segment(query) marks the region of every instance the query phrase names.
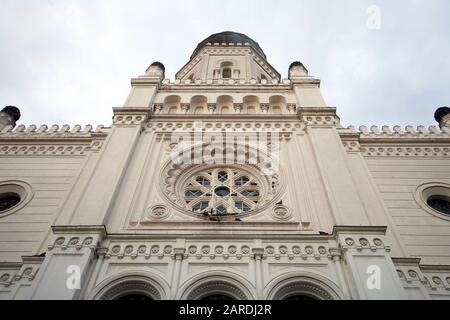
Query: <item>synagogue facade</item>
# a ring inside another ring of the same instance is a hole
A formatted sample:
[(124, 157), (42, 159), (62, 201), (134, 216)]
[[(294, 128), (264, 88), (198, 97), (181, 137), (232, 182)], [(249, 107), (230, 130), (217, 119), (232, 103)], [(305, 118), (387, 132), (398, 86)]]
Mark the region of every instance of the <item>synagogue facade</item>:
[(129, 299), (136, 300), (183, 299), (206, 300), (286, 299), (295, 300), (322, 299), (450, 299), (450, 109), (442, 106), (434, 114), (436, 126), (342, 127), (335, 107), (328, 106), (321, 94), (320, 83), (300, 61), (290, 64), (287, 80), (271, 65), (259, 44), (248, 36), (233, 32), (223, 32), (210, 36), (198, 44), (190, 59), (177, 73), (174, 80), (166, 79), (164, 65), (156, 61), (141, 75), (131, 80), (131, 90), (122, 107), (114, 107), (111, 126), (20, 125), (20, 109), (10, 106), (0, 111), (0, 299)]

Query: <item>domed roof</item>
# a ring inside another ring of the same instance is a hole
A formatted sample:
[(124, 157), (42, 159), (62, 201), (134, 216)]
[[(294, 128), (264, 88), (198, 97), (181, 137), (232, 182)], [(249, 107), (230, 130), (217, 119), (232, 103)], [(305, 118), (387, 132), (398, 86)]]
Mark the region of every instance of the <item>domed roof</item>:
[(267, 58), (263, 51), (260, 47), (258, 43), (246, 35), (239, 33), (228, 31), (217, 33), (211, 35), (198, 44), (191, 57), (191, 59), (208, 43), (213, 43), (211, 44), (218, 43), (220, 44), (225, 43), (240, 43), (244, 44), (245, 43), (249, 43), (253, 49), (257, 51), (261, 55), (265, 58)]

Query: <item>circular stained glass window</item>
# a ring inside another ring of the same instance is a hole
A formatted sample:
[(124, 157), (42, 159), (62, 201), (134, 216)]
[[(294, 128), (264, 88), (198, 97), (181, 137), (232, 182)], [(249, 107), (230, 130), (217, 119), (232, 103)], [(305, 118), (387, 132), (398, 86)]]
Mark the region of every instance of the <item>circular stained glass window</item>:
[(15, 193), (3, 193), (5, 194), (0, 194), (0, 212), (2, 212), (12, 208), (16, 206), (21, 200), (21, 196)]
[(250, 211), (257, 208), (261, 202), (263, 191), (260, 180), (248, 171), (235, 168), (223, 168), (220, 167), (201, 171), (195, 173), (184, 182), (184, 200), (189, 210), (198, 213), (207, 212), (220, 215), (237, 214)]
[(437, 211), (446, 215), (450, 215), (450, 198), (445, 196), (432, 196), (427, 199), (427, 204), (432, 208)]

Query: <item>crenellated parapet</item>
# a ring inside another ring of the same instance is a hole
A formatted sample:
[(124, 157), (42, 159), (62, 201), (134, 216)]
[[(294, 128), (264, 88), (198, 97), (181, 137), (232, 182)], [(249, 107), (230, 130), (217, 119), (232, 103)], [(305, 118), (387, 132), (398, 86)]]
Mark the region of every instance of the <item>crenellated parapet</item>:
[(72, 127), (68, 125), (59, 126), (55, 125), (50, 126), (44, 125), (38, 126), (33, 124), (28, 126), (23, 125), (19, 125), (13, 129), (12, 127), (5, 128), (0, 133), (0, 154), (4, 156), (15, 156), (19, 155), (34, 156), (83, 156), (92, 151), (100, 151), (105, 140), (108, 135), (110, 128), (99, 125), (95, 129), (90, 125), (84, 126), (76, 125)]
[(428, 126), (430, 127), (420, 126), (415, 127), (410, 125), (403, 127), (397, 125), (393, 127), (385, 126), (380, 127), (372, 126), (369, 128), (365, 126), (360, 126), (358, 130), (351, 126), (344, 128), (339, 128), (338, 132), (342, 141), (343, 145), (347, 152), (361, 152), (365, 156), (409, 156), (432, 157), (446, 157), (450, 155), (450, 129), (446, 127)]
[(8, 137), (8, 139), (16, 137), (33, 137), (35, 138), (40, 137), (44, 138), (53, 137), (76, 137), (91, 136), (97, 134), (108, 134), (109, 128), (99, 125), (94, 129), (92, 125), (87, 125), (83, 127), (81, 125), (77, 125), (71, 126), (66, 124), (61, 126), (55, 124), (50, 126), (44, 124), (38, 126), (34, 124), (26, 126), (22, 124), (14, 128), (10, 126), (4, 128), (0, 133), (0, 139)]
[(340, 129), (340, 133), (355, 133), (360, 134), (362, 139), (375, 138), (408, 138), (437, 137), (450, 137), (450, 129), (445, 127), (441, 128), (433, 125), (433, 126), (426, 127), (421, 125), (416, 127), (409, 125), (404, 127), (397, 125), (392, 127), (384, 125), (380, 127), (376, 126), (372, 126), (369, 128), (365, 126), (360, 126), (358, 131), (354, 126), (348, 126), (350, 127)]

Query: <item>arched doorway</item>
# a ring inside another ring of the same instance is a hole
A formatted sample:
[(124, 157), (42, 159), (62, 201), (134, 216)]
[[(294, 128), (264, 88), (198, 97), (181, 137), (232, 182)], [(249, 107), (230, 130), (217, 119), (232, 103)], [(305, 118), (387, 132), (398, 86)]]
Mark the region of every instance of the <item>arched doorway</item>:
[(166, 299), (169, 288), (164, 281), (160, 279), (155, 275), (147, 275), (147, 273), (141, 272), (133, 272), (133, 274), (121, 273), (104, 280), (104, 281), (95, 288), (88, 299), (99, 300), (130, 300), (139, 301), (162, 300)]
[(342, 298), (342, 294), (337, 286), (332, 281), (321, 275), (303, 274), (294, 273), (292, 274), (286, 274), (274, 279), (272, 283), (268, 285), (267, 299), (272, 300), (291, 300), (295, 301), (320, 300), (338, 300)]
[(228, 295), (222, 294), (213, 294), (205, 296), (199, 300), (206, 301), (228, 301), (235, 300), (234, 298)]
[(129, 293), (131, 294), (126, 294), (117, 298), (113, 299), (115, 300), (122, 301), (150, 301), (154, 300), (153, 298), (147, 295), (136, 293), (137, 294)]

